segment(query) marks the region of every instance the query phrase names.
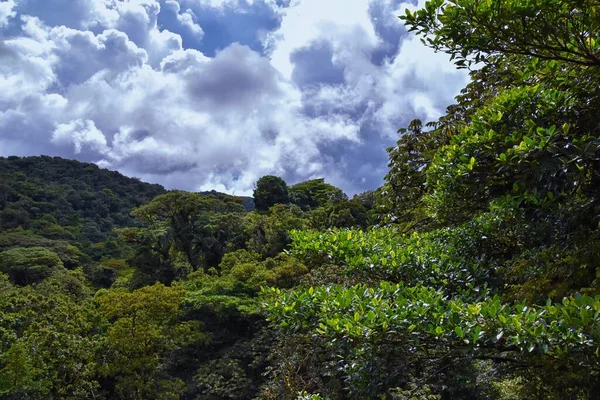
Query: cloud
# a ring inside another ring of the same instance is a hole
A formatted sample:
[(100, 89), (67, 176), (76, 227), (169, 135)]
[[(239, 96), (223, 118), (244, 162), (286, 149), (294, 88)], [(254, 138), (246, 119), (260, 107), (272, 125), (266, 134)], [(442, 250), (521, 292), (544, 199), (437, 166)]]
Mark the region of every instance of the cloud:
[(285, 85), (267, 59), (261, 57), (247, 47), (237, 44), (233, 44), (217, 54), (215, 58), (208, 63), (199, 63), (193, 73), (188, 74), (191, 97), (198, 103), (212, 109), (216, 113), (220, 113), (232, 107), (238, 110), (256, 107), (257, 103), (282, 96)]
[(107, 151), (107, 145), (106, 138), (102, 132), (96, 128), (94, 121), (78, 119), (65, 124), (58, 124), (52, 135), (51, 140), (53, 143), (62, 144), (73, 144), (75, 154), (81, 153), (83, 146), (89, 146), (94, 150), (102, 153)]
[[(284, 174), (288, 168), (306, 174), (321, 173), (317, 143), (334, 140), (354, 141), (359, 128), (334, 115), (308, 119), (301, 112), (301, 93), (273, 68), (268, 60), (245, 46), (234, 43), (210, 59), (196, 50), (178, 50), (163, 59), (158, 70), (148, 64), (145, 50), (138, 47), (122, 32), (111, 29), (97, 35), (64, 27), (49, 28), (33, 17), (28, 22), (28, 35), (9, 43), (19, 56), (12, 70), (19, 70), (29, 59), (40, 59), (47, 78), (45, 85), (22, 89), (25, 96), (37, 98), (26, 113), (20, 113), (24, 99), (13, 101), (5, 113), (13, 118), (0, 119), (1, 137), (12, 139), (14, 144), (20, 137), (8, 135), (9, 129), (26, 124), (28, 119), (35, 119), (40, 126), (25, 128), (33, 141), (51, 145), (85, 160), (93, 159), (102, 165), (188, 189), (197, 189), (218, 175), (227, 190), (248, 193), (257, 178), (273, 171)], [(60, 95), (49, 113), (48, 92), (53, 88), (60, 89)], [(32, 74), (22, 82), (41, 82)], [(34, 43), (38, 46), (16, 45), (22, 43)]]
[[(437, 54), (423, 46), (418, 38), (408, 34), (396, 16), (406, 7), (398, 1), (382, 0), (359, 2), (304, 0), (294, 3), (284, 12), (280, 28), (267, 37), (272, 63), (280, 72), (298, 85), (302, 90), (304, 113), (309, 116), (328, 115), (343, 115), (345, 119), (360, 127), (358, 141), (334, 147), (328, 143), (320, 144), (321, 157), (328, 164), (325, 168), (331, 177), (345, 187), (360, 190), (371, 188), (385, 175), (387, 159), (384, 149), (394, 143), (396, 130), (414, 118), (432, 120), (441, 116), (456, 94), (466, 83), (466, 73), (457, 71), (443, 54)], [(351, 171), (340, 175), (337, 170), (345, 168)]]
[(204, 36), (204, 32), (200, 25), (196, 22), (197, 18), (194, 12), (189, 8), (182, 12), (180, 2), (173, 0), (165, 0), (164, 5), (166, 9), (171, 11), (180, 25), (185, 28), (199, 40)]
[(9, 19), (15, 17), (16, 13), (13, 9), (16, 5), (14, 0), (6, 0), (8, 1), (4, 1), (0, 2), (0, 28), (1, 28), (7, 24)]
[(80, 31), (62, 27), (57, 27), (50, 30), (48, 38), (53, 47), (53, 54), (59, 58), (54, 69), (59, 82), (71, 85), (83, 83), (99, 71), (116, 71), (143, 66), (148, 60), (148, 56), (146, 51), (137, 47), (134, 43), (130, 41), (125, 33), (114, 29), (107, 30), (96, 36), (88, 31)]
[[(318, 0), (305, 0), (296, 2), (283, 12), (283, 18), (280, 28), (276, 31), (269, 34), (266, 40), (272, 49), (271, 58), (273, 65), (284, 74), (289, 77), (294, 72), (290, 57), (295, 50), (308, 46), (315, 40), (329, 41), (337, 45), (343, 37), (357, 39), (364, 45), (373, 47), (378, 40), (368, 14), (369, 1), (358, 1), (350, 2), (342, 0), (332, 0), (325, 2)], [(352, 45), (351, 41), (345, 43)]]
[[(195, 48), (212, 57), (220, 50), (224, 49), (232, 43), (240, 43), (263, 55), (265, 54), (264, 40), (268, 33), (279, 27), (281, 16), (281, 9), (285, 6), (280, 1), (268, 0), (177, 0), (181, 9), (186, 9), (194, 16), (194, 20), (203, 30), (204, 34), (201, 40), (185, 31), (176, 30), (182, 37), (185, 46)], [(158, 21), (170, 29), (175, 29), (166, 14), (162, 13)]]
[(394, 131), (414, 118), (433, 119), (440, 115), (466, 81), (465, 74), (449, 64), (446, 57), (423, 48), (418, 39), (408, 35), (396, 17), (403, 5), (393, 0), (347, 1), (195, 0), (56, 0), (54, 8), (45, 7), (41, 0), (29, 0), (2, 7), (10, 2), (0, 2), (0, 33), (6, 38), (0, 41), (0, 155), (53, 154), (85, 160), (173, 188), (192, 190), (216, 189), (241, 194), (251, 194), (255, 180), (268, 173), (282, 176), (290, 183), (321, 176), (351, 193), (377, 187), (386, 171), (387, 157), (384, 149), (395, 142)]

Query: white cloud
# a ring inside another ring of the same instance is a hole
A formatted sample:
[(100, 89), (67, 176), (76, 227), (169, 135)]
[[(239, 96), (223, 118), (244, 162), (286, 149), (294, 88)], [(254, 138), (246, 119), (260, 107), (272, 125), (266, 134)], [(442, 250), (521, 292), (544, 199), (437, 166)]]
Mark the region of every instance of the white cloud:
[(191, 32), (200, 37), (203, 36), (204, 33), (202, 29), (195, 21), (196, 18), (192, 10), (188, 9), (182, 13), (178, 15), (178, 19), (182, 25), (188, 28)]
[[(21, 154), (50, 153), (82, 159), (171, 187), (206, 190), (213, 189), (249, 195), (257, 178), (269, 173), (300, 179), (324, 177), (350, 191), (375, 186), (385, 172), (385, 149), (399, 125), (415, 117), (436, 118), (465, 83), (465, 75), (452, 67), (444, 56), (424, 49), (415, 37), (383, 37), (380, 28), (395, 29), (396, 8), (391, 0), (356, 1), (328, 0), (300, 0), (281, 10), (281, 26), (266, 37), (271, 51), (266, 57), (246, 47), (232, 42), (212, 58), (195, 49), (183, 49), (181, 36), (158, 26), (159, 10), (174, 12), (181, 26), (199, 36), (204, 35), (192, 11), (201, 7), (242, 7), (236, 0), (125, 0), (75, 0), (61, 13), (48, 13), (42, 1), (30, 0), (4, 9), (17, 10), (23, 23), (22, 30), (0, 43), (0, 151)], [(375, 22), (370, 13), (375, 2), (381, 6), (383, 18)], [(376, 60), (375, 54), (385, 48), (386, 56)], [(275, 0), (265, 2), (276, 9)]]
[(0, 104), (5, 110), (16, 106), (25, 100), (28, 95), (45, 93), (55, 82), (55, 76), (53, 70), (54, 59), (51, 54), (51, 46), (45, 39), (48, 33), (47, 29), (40, 24), (38, 19), (31, 17), (22, 17), (24, 23), (23, 30), (24, 36), (0, 41), (0, 53), (1, 57), (0, 68)]
[(78, 119), (65, 124), (58, 124), (51, 137), (52, 142), (59, 144), (72, 144), (74, 147), (75, 154), (81, 153), (83, 146), (89, 146), (94, 150), (100, 152), (106, 152), (107, 144), (105, 136), (95, 125), (94, 121)]
[(369, 48), (375, 46), (378, 40), (368, 15), (369, 1), (321, 0), (303, 0), (292, 2), (291, 6), (283, 11), (283, 16), (281, 28), (267, 36), (267, 44), (273, 49), (271, 57), (273, 65), (287, 77), (290, 77), (293, 70), (293, 66), (290, 61), (290, 56), (295, 50), (307, 46), (317, 39), (330, 41), (339, 46), (341, 53), (343, 45), (352, 45), (352, 41), (342, 40), (350, 36), (354, 39), (358, 39)]
[(399, 116), (409, 119), (418, 117), (427, 120), (434, 120), (442, 115), (446, 107), (453, 102), (453, 98), (467, 82), (467, 73), (461, 70), (456, 70), (452, 64), (448, 62), (447, 55), (435, 52), (422, 46), (419, 38), (412, 36), (403, 40), (398, 55), (385, 66), (386, 72), (379, 85), (384, 101), (378, 118), (381, 122), (393, 120)]
[[(419, 7), (408, 3), (396, 8), (392, 0), (381, 0), (349, 2), (338, 0), (323, 2), (316, 0), (302, 0), (295, 3), (285, 12), (280, 29), (272, 33), (268, 39), (272, 52), (271, 58), (274, 66), (286, 76), (291, 77), (302, 65), (293, 63), (293, 55), (310, 49), (316, 42), (327, 43), (331, 51), (331, 64), (343, 72), (344, 82), (331, 84), (325, 81), (305, 90), (306, 102), (322, 112), (341, 112), (362, 107), (364, 118), (379, 124), (379, 133), (393, 135), (398, 127), (393, 125), (417, 117), (429, 120), (438, 118), (467, 81), (466, 73), (455, 69), (445, 54), (437, 54), (422, 45), (419, 39), (405, 32), (400, 40), (397, 53), (379, 63), (375, 62), (373, 54), (380, 49), (398, 45), (389, 41), (395, 39), (378, 36), (376, 24), (386, 28), (402, 26), (397, 16), (404, 12), (405, 8), (415, 9)], [(369, 9), (378, 5), (383, 11), (383, 16), (376, 21), (369, 16)]]
[(178, 1), (174, 0), (165, 0), (165, 6), (171, 9), (176, 15), (177, 19), (181, 25), (187, 28), (188, 30), (199, 38), (201, 38), (204, 34), (202, 29), (196, 22), (196, 17), (193, 11), (189, 8), (182, 12), (181, 11), (181, 7)]
[[(131, 41), (137, 46), (146, 50), (150, 65), (157, 66), (164, 57), (173, 52), (182, 49), (182, 41), (180, 36), (163, 29), (159, 29), (157, 21), (161, 8), (161, 3), (157, 0), (76, 0), (64, 1), (48, 7), (47, 0), (29, 0), (17, 3), (16, 10), (20, 11), (22, 15), (35, 15), (41, 23), (35, 26), (44, 25), (52, 27), (67, 27), (75, 30), (101, 32), (112, 29), (122, 32)], [(202, 29), (198, 26), (190, 25), (190, 15), (181, 17), (188, 28), (197, 31)]]
[(80, 31), (62, 27), (54, 27), (49, 33), (48, 39), (54, 47), (53, 53), (60, 59), (55, 68), (59, 80), (64, 83), (73, 84), (84, 82), (96, 73), (103, 70), (118, 71), (141, 66), (147, 62), (148, 56), (145, 50), (137, 47), (133, 42), (129, 41), (127, 35), (115, 29), (109, 29), (96, 36), (88, 31)]
[[(43, 123), (37, 128), (29, 131), (35, 141), (42, 142), (48, 140), (52, 145), (71, 150), (74, 155), (99, 161), (101, 165), (128, 171), (137, 176), (153, 178), (162, 175), (161, 181), (191, 189), (203, 187), (203, 183), (220, 176), (228, 191), (250, 194), (254, 181), (262, 175), (276, 171), (283, 173), (289, 168), (303, 174), (320, 173), (318, 142), (356, 139), (358, 127), (336, 116), (308, 118), (301, 113), (301, 93), (275, 70), (268, 60), (244, 46), (233, 44), (210, 59), (197, 50), (177, 50), (163, 59), (158, 70), (148, 65), (145, 50), (138, 47), (122, 32), (112, 29), (99, 34), (62, 27), (47, 28), (38, 20), (31, 20), (28, 35), (13, 45), (18, 57), (13, 66), (5, 72), (22, 70), (25, 65), (41, 63), (40, 72), (21, 78), (22, 82), (48, 82), (30, 87), (20, 85), (24, 97), (35, 95), (44, 100), (51, 87), (60, 87), (62, 94), (53, 106), (39, 100), (26, 114), (17, 112), (23, 107), (23, 99), (12, 103), (6, 112), (13, 117), (9, 119), (0, 119), (0, 136), (4, 136), (19, 121), (34, 119)], [(48, 78), (44, 80), (33, 78), (45, 74)], [(49, 118), (49, 107), (53, 115)]]
[(6, 0), (8, 1), (4, 1), (0, 2), (0, 28), (7, 24), (9, 19), (15, 17), (16, 13), (13, 9), (14, 7), (15, 9), (16, 4), (14, 0)]

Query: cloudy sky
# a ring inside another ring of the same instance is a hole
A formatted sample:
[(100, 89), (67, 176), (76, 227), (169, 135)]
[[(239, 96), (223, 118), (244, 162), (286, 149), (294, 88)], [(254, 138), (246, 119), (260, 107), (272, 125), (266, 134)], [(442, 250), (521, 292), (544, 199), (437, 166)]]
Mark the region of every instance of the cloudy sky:
[(0, 0), (0, 156), (49, 154), (91, 162), (173, 188), (189, 190), (216, 190), (239, 194), (251, 193), (255, 180), (268, 173), (284, 177), (289, 184), (320, 176), (351, 194), (379, 187), (386, 172), (387, 158), (385, 148), (397, 141), (396, 130), (414, 118), (436, 119), (467, 81), (464, 72), (455, 70), (445, 55), (433, 53), (406, 31), (397, 16), (415, 3), (387, 0)]

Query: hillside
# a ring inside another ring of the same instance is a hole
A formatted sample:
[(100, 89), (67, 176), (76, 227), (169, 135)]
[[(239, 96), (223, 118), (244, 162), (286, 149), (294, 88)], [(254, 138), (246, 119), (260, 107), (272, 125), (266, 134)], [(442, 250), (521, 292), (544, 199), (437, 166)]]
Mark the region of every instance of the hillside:
[[(161, 185), (145, 183), (136, 178), (129, 178), (117, 172), (101, 168), (94, 164), (54, 157), (43, 156), (35, 157), (14, 157), (0, 158), (0, 230), (7, 230), (19, 227), (31, 231), (48, 239), (76, 240), (82, 242), (97, 243), (110, 237), (114, 229), (139, 225), (130, 214), (134, 208), (147, 203), (156, 196), (167, 192)], [(248, 212), (254, 208), (252, 197), (239, 197)], [(223, 198), (234, 198), (232, 196), (214, 191), (200, 193)]]
[(96, 165), (55, 157), (42, 156), (38, 157), (16, 157), (0, 158), (0, 229), (5, 230), (19, 227), (30, 230), (49, 239), (60, 239), (86, 241), (94, 243), (107, 239), (115, 227), (133, 226), (137, 224), (130, 215), (132, 209), (146, 203), (156, 196), (167, 192), (162, 186), (142, 182), (137, 179), (127, 177), (119, 173), (100, 168)]
[[(366, 211), (358, 200), (348, 201), (342, 191), (318, 179), (289, 188), (293, 199), (278, 205), (267, 189), (262, 199), (263, 211), (253, 211), (254, 199), (231, 196), (213, 191), (200, 193), (171, 191), (89, 164), (53, 157), (0, 158), (0, 297), (0, 397), (9, 399), (116, 398), (170, 398), (169, 391), (189, 399), (253, 398), (266, 380), (263, 374), (271, 363), (271, 348), (275, 338), (263, 316), (258, 295), (262, 286), (290, 287), (298, 284), (308, 268), (283, 252), (291, 241), (289, 230), (366, 225)], [(288, 193), (287, 184), (278, 177), (279, 190)], [(57, 340), (48, 343), (46, 333)]]

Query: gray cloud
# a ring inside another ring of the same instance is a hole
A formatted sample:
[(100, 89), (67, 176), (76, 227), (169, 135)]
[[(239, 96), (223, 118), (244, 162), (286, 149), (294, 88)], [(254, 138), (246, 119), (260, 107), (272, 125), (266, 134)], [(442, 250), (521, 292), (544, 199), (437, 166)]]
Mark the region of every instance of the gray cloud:
[(188, 70), (189, 89), (194, 100), (200, 103), (209, 103), (217, 113), (231, 106), (246, 108), (257, 102), (282, 95), (283, 86), (278, 73), (271, 65), (267, 59), (261, 57), (247, 47), (234, 43), (216, 55), (210, 62), (199, 64), (197, 68), (192, 71)]
[(301, 87), (307, 89), (306, 86), (335, 85), (340, 85), (344, 83), (344, 70), (342, 66), (334, 64), (333, 57), (334, 55), (331, 43), (326, 41), (321, 42), (315, 41), (308, 46), (294, 51), (290, 56), (290, 60), (294, 67), (292, 75), (292, 80)]

